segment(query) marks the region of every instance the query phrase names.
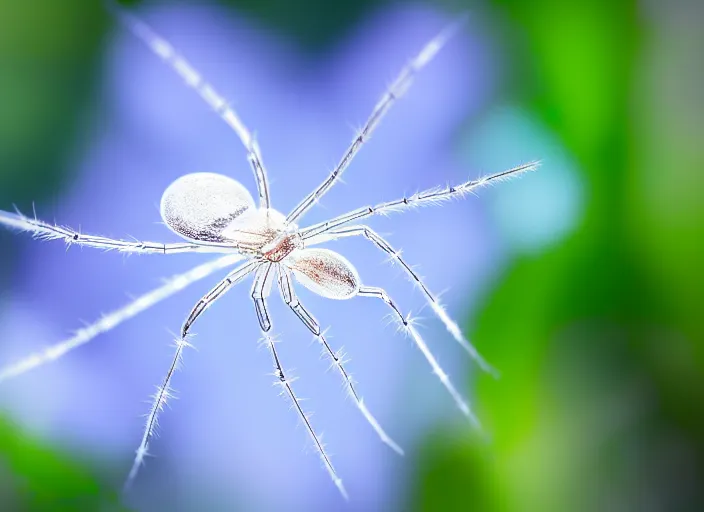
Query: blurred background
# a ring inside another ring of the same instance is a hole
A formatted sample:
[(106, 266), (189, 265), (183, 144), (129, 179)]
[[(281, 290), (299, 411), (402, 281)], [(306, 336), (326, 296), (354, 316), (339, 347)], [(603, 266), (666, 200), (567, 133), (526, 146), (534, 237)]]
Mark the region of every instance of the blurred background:
[[(393, 109), (338, 185), (303, 224), (432, 186), (455, 183), (537, 158), (544, 162), (540, 171), (448, 204), (373, 221), (426, 277), (487, 359), (502, 372), (499, 380), (475, 370), (400, 272), (361, 239), (334, 246), (356, 264), (366, 284), (386, 286), (405, 310), (421, 317), (422, 332), (452, 378), (469, 398), (485, 428), (482, 437), (463, 420), (418, 351), (384, 319), (384, 306), (359, 300), (338, 303), (300, 292), (337, 347), (344, 345), (364, 399), (388, 432), (407, 450), (402, 459), (378, 441), (303, 328), (273, 296), (272, 313), (287, 366), (295, 369), (299, 395), (304, 396), (352, 499), (344, 504), (322, 467), (295, 415), (273, 387), (268, 353), (257, 348), (259, 335), (246, 283), (206, 314), (174, 383), (178, 398), (162, 414), (159, 434), (132, 492), (122, 497), (119, 491), (141, 436), (149, 397), (169, 367), (173, 338), (188, 310), (219, 276), (204, 280), (56, 362), (3, 384), (0, 390), (0, 510), (267, 510), (704, 511), (704, 171), (704, 31), (704, 3), (693, 0), (656, 1), (456, 0), (417, 1), (225, 0), (218, 2), (132, 2), (131, 8), (180, 49), (234, 106), (257, 135), (270, 175), (274, 207), (286, 212), (327, 175), (400, 67), (444, 25), (467, 11), (470, 20)], [(0, 209), (17, 208), (94, 234), (175, 242), (159, 219), (159, 196), (172, 180), (191, 171), (222, 172), (255, 189), (239, 140), (167, 67), (109, 17), (98, 1), (0, 0)], [(72, 332), (201, 261), (199, 256), (125, 256), (43, 242), (6, 230), (0, 233), (0, 367), (69, 336)]]

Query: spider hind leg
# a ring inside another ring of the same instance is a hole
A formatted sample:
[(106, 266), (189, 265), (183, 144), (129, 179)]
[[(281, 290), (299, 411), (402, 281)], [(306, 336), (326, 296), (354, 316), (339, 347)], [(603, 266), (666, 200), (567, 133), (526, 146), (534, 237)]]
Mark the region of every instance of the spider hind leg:
[(402, 448), (387, 434), (369, 410), (354, 386), (353, 380), (345, 368), (341, 357), (330, 346), (316, 319), (310, 314), (297, 297), (287, 269), (279, 268), (279, 282), (280, 290), (283, 300), (302, 322), (314, 335), (323, 348), (324, 352), (331, 361), (332, 365), (337, 369), (349, 394), (362, 414), (378, 435), (382, 441), (399, 454), (404, 455)]
[(477, 418), (470, 408), (468, 404), (456, 388), (430, 351), (427, 345), (416, 329), (412, 324), (410, 319), (404, 316), (398, 308), (396, 304), (384, 289), (376, 287), (360, 287), (359, 296), (376, 298), (381, 300), (389, 307), (400, 322), (403, 329), (412, 339), (424, 356), (441, 382), (450, 394), (460, 410), (477, 428), (482, 428)]

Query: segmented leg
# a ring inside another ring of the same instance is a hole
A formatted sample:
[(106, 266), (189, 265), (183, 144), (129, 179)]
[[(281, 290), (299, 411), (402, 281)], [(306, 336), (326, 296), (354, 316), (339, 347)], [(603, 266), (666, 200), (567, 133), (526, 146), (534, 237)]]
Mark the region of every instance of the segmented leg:
[(333, 172), (291, 212), (286, 219), (287, 223), (292, 223), (301, 217), (337, 182), (356, 154), (367, 140), (371, 137), (372, 133), (397, 99), (404, 94), (412, 82), (415, 76), (423, 67), (427, 65), (459, 27), (462, 22), (457, 22), (447, 27), (425, 45), (422, 49), (400, 73), (390, 87), (375, 106), (364, 127), (355, 137)]
[(399, 446), (383, 429), (367, 407), (363, 400), (357, 392), (350, 376), (344, 367), (341, 355), (332, 350), (320, 328), (318, 322), (306, 309), (297, 297), (288, 272), (284, 267), (279, 267), (279, 284), (282, 297), (284, 301), (315, 336), (323, 347), (325, 352), (338, 371), (346, 386), (350, 395), (365, 418), (383, 441), (401, 456), (405, 453)]
[(237, 284), (260, 264), (258, 261), (251, 261), (241, 266), (234, 270), (229, 274), (206, 294), (201, 299), (192, 309), (182, 327), (181, 337), (186, 338), (190, 329), (193, 324), (205, 311), (208, 308), (226, 292), (232, 287)]
[(279, 286), (282, 298), (285, 302), (304, 324), (315, 336), (319, 336), (321, 332), (320, 326), (314, 317), (308, 313), (308, 312), (299, 301), (296, 295), (290, 276), (290, 272), (283, 266), (279, 265), (278, 273), (279, 279)]
[(257, 270), (252, 288), (251, 296), (254, 302), (256, 314), (261, 328), (263, 332), (268, 332), (271, 327), (271, 321), (266, 307), (265, 300), (269, 293), (271, 284), (270, 277), (271, 279), (273, 268), (273, 264), (269, 263), (264, 263)]
[(254, 269), (258, 262), (247, 262), (234, 270), (198, 302), (189, 315), (182, 329), (182, 335), (176, 342), (176, 350), (171, 364), (161, 386), (157, 387), (157, 391), (153, 397), (153, 403), (147, 418), (145, 429), (132, 466), (124, 486), (125, 492), (130, 488), (148, 452), (149, 444), (158, 423), (158, 417), (168, 400), (172, 397), (171, 380), (182, 359), (183, 348), (190, 346), (186, 338), (189, 328), (202, 313), (226, 291), (239, 282)]
[(248, 154), (248, 158), (254, 174), (259, 194), (260, 207), (270, 209), (270, 200), (267, 173), (256, 140), (241, 120), (233, 108), (228, 105), (226, 101), (172, 45), (157, 33), (148, 25), (133, 15), (123, 10), (113, 0), (107, 2), (110, 10), (133, 34), (149, 47), (151, 51), (163, 61), (185, 81), (188, 86), (195, 90), (208, 106), (212, 108), (226, 124), (232, 128), (243, 144)]
[(476, 426), (480, 428), (479, 422), (467, 403), (454, 386), (450, 380), (448, 375), (444, 372), (435, 358), (430, 351), (427, 345), (408, 318), (404, 317), (393, 301), (384, 289), (375, 287), (361, 287), (358, 294), (360, 296), (374, 297), (382, 300), (387, 304), (398, 317), (404, 329), (411, 337), (426, 359), (430, 364), (434, 372), (448, 391), (463, 414)]
[(344, 498), (348, 499), (347, 493), (339, 476), (338, 476), (321, 440), (314, 430), (308, 414), (304, 412), (299, 399), (295, 394), (291, 384), (293, 379), (287, 378), (275, 346), (275, 342), (267, 333), (263, 333), (266, 342), (270, 350), (275, 369), (275, 375), (278, 380), (277, 384), (281, 386), (291, 400), (319, 454), (320, 457), (334, 483)]
[(330, 238), (322, 236), (322, 235), (345, 224), (375, 215), (384, 215), (405, 210), (414, 207), (435, 205), (447, 200), (460, 197), (479, 188), (518, 176), (523, 173), (535, 170), (539, 167), (540, 162), (534, 161), (495, 174), (482, 177), (476, 180), (471, 180), (456, 186), (429, 189), (410, 196), (395, 200), (361, 208), (320, 223), (309, 226), (301, 231), (304, 241), (316, 237), (314, 243), (320, 243)]
[(68, 352), (90, 341), (100, 334), (110, 330), (127, 320), (197, 281), (206, 277), (216, 271), (231, 266), (243, 258), (238, 255), (228, 255), (198, 266), (185, 273), (173, 277), (162, 286), (138, 297), (123, 307), (105, 315), (95, 322), (79, 330), (70, 338), (46, 348), (0, 370), (0, 383), (20, 375), (28, 371), (59, 358)]
[(76, 245), (129, 253), (159, 253), (166, 254), (188, 252), (217, 253), (230, 253), (238, 251), (231, 245), (204, 243), (193, 243), (185, 242), (168, 244), (152, 242), (118, 240), (92, 235), (85, 235), (64, 227), (47, 223), (38, 219), (27, 217), (19, 213), (13, 213), (0, 210), (0, 223), (8, 227), (29, 232), (37, 238), (45, 240), (63, 239), (67, 245)]
[(477, 363), (483, 370), (497, 377), (498, 373), (490, 364), (486, 362), (473, 345), (466, 339), (457, 323), (451, 319), (442, 305), (427, 287), (415, 271), (406, 262), (402, 257), (400, 251), (395, 250), (384, 238), (367, 226), (350, 226), (330, 231), (326, 234), (334, 239), (355, 236), (363, 236), (374, 244), (402, 266), (412, 282), (421, 289), (433, 311), (442, 322), (453, 337)]

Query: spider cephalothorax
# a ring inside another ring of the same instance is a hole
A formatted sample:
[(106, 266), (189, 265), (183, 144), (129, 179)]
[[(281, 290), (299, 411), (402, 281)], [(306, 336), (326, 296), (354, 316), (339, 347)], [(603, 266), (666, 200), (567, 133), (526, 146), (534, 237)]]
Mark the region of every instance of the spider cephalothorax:
[(316, 245), (346, 237), (362, 236), (400, 265), (410, 280), (422, 291), (428, 304), (453, 337), (485, 371), (493, 371), (466, 339), (458, 326), (412, 268), (384, 238), (367, 226), (353, 223), (369, 217), (418, 206), (436, 204), (444, 200), (461, 196), (486, 184), (537, 168), (534, 162), (462, 184), (429, 190), (395, 200), (361, 208), (326, 221), (303, 228), (298, 226), (305, 213), (335, 184), (391, 106), (407, 89), (416, 73), (430, 61), (459, 25), (448, 27), (428, 43), (398, 76), (376, 105), (364, 127), (356, 136), (332, 173), (286, 216), (272, 208), (266, 171), (257, 143), (238, 116), (204, 79), (171, 45), (138, 19), (118, 9), (114, 12), (123, 23), (184, 80), (235, 132), (246, 149), (257, 184), (259, 199), (258, 205), (245, 187), (230, 177), (211, 173), (188, 174), (176, 180), (164, 192), (161, 203), (161, 215), (168, 227), (185, 240), (178, 243), (161, 243), (114, 239), (84, 234), (17, 213), (0, 211), (0, 224), (27, 231), (42, 239), (63, 239), (66, 243), (132, 253), (221, 253), (225, 255), (196, 267), (78, 331), (74, 336), (12, 365), (0, 369), (0, 382), (56, 359), (189, 285), (219, 270), (237, 265), (211, 290), (198, 301), (184, 321), (172, 363), (154, 398), (139, 448), (126, 483), (131, 485), (147, 452), (159, 413), (170, 396), (171, 380), (194, 322), (226, 292), (250, 274), (254, 275), (251, 294), (259, 323), (271, 355), (278, 381), (292, 402), (335, 484), (344, 495), (344, 487), (287, 377), (275, 344), (268, 334), (272, 326), (266, 303), (275, 277), (282, 299), (318, 340), (340, 375), (350, 396), (381, 440), (398, 452), (403, 452), (382, 428), (361, 399), (339, 356), (329, 345), (318, 322), (297, 297), (292, 276), (301, 284), (321, 296), (332, 299), (375, 298), (384, 302), (405, 333), (412, 339), (465, 416), (477, 423), (468, 405), (442, 369), (417, 330), (384, 289), (364, 285), (354, 266), (340, 254)]

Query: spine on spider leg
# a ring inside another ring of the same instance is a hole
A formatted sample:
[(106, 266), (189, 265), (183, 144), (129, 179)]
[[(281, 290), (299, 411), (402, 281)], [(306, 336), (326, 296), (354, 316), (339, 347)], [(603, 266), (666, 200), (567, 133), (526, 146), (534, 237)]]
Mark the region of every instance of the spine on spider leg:
[(126, 242), (118, 243), (118, 241), (85, 235), (83, 235), (68, 228), (48, 223), (40, 220), (35, 217), (28, 217), (18, 211), (15, 213), (0, 211), (0, 223), (12, 228), (31, 233), (34, 238), (41, 240), (63, 240), (69, 245), (74, 244), (81, 245), (94, 246), (107, 249), (118, 249), (126, 244), (137, 245), (137, 242)]
[(541, 164), (541, 160), (535, 160), (500, 172), (482, 177), (476, 180), (471, 180), (455, 187), (465, 193), (477, 188), (479, 188), (490, 184), (494, 184), (517, 177), (525, 173), (537, 170)]
[(65, 228), (47, 223), (37, 219), (28, 217), (23, 214), (18, 210), (14, 213), (0, 210), (0, 222), (9, 228), (11, 228), (26, 232), (30, 232), (34, 237), (50, 240), (59, 239), (65, 239), (69, 243), (77, 234)]

